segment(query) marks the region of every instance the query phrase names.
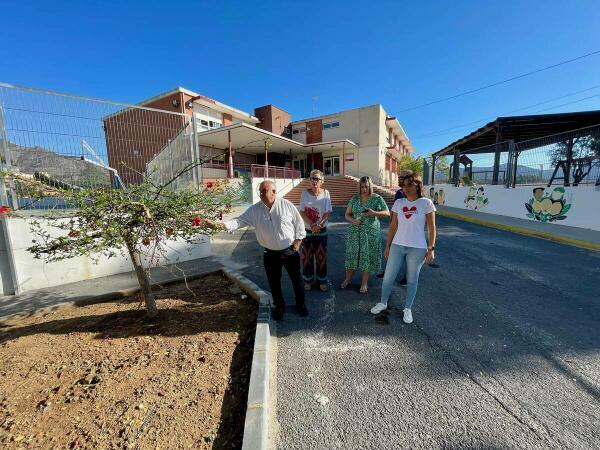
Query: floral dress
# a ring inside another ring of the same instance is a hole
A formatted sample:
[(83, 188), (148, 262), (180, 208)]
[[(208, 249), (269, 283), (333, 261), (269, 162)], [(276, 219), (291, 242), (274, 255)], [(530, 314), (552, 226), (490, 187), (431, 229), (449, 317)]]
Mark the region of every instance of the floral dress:
[(382, 249), (380, 229), (380, 223), (378, 217), (369, 217), (363, 214), (366, 208), (375, 211), (387, 211), (388, 208), (383, 198), (379, 195), (374, 193), (363, 205), (359, 195), (354, 195), (348, 205), (352, 210), (352, 218), (361, 220), (361, 224), (357, 225), (351, 224), (349, 233), (346, 242), (346, 249), (345, 268), (355, 270), (373, 273), (377, 273), (381, 271), (381, 263)]

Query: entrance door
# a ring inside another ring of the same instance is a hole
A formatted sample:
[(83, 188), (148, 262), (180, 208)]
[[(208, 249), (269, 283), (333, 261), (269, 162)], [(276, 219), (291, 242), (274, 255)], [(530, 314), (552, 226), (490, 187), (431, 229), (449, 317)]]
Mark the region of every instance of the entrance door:
[(329, 176), (338, 176), (341, 174), (340, 169), (340, 158), (338, 155), (333, 157), (325, 157), (323, 160), (324, 171), (324, 175)]

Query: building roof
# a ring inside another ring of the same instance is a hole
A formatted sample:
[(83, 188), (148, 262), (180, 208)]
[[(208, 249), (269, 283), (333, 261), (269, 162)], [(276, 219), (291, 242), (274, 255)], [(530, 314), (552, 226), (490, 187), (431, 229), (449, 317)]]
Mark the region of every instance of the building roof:
[(564, 113), (535, 115), (499, 117), (465, 136), (455, 141), (438, 151), (433, 153), (435, 157), (452, 154), (455, 148), (459, 149), (462, 154), (477, 153), (481, 149), (482, 152), (490, 152), (489, 148), (483, 149), (480, 148), (500, 142), (511, 141), (520, 142), (600, 124), (600, 110)]
[(139, 105), (143, 106), (174, 94), (180, 92), (184, 93), (191, 96), (191, 97), (195, 97), (199, 95), (199, 94), (189, 90), (182, 87), (177, 87), (175, 88), (157, 95), (142, 101)]
[(231, 136), (232, 148), (237, 151), (252, 154), (259, 154), (264, 152), (266, 142), (268, 151), (287, 153), (291, 150), (294, 155), (311, 153), (313, 150), (336, 149), (342, 149), (344, 146), (346, 149), (357, 148), (357, 144), (347, 139), (335, 141), (323, 142), (311, 144), (304, 144), (278, 135), (245, 123), (236, 123), (236, 124), (197, 133), (198, 145), (220, 149), (227, 149), (229, 136)]
[(117, 116), (134, 107), (142, 107), (149, 110), (177, 115), (184, 115), (184, 113), (169, 111), (148, 107), (146, 105), (179, 92), (189, 95), (194, 103), (203, 106), (208, 107), (223, 113), (227, 113), (237, 118), (259, 124), (260, 120), (250, 114), (236, 108), (227, 105), (195, 92), (182, 87), (177, 87), (175, 88), (144, 100), (136, 105), (132, 105), (128, 108), (117, 111), (104, 117), (103, 120), (107, 119), (114, 116)]

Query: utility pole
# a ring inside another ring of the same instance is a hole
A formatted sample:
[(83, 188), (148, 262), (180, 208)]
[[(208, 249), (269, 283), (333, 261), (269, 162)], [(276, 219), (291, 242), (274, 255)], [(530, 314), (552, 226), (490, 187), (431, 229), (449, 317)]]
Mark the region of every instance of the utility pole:
[(313, 96), (312, 99), (312, 117), (315, 117), (316, 109), (316, 103), (318, 99), (318, 96)]

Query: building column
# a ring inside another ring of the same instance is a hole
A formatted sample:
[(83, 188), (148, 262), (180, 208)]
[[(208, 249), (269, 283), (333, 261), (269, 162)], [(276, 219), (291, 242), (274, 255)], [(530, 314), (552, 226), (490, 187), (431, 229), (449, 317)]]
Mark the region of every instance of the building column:
[(342, 176), (346, 176), (346, 169), (345, 150), (345, 142), (343, 142), (342, 151)]
[(227, 174), (228, 178), (233, 178), (233, 152), (232, 147), (231, 132), (232, 131), (228, 130), (228, 169)]
[(266, 140), (264, 141), (265, 159), (265, 172), (264, 174), (265, 178), (268, 178), (269, 167), (268, 160), (268, 145)]
[[(499, 170), (500, 166), (501, 152), (499, 149), (499, 145), (502, 139), (502, 128), (497, 124), (496, 131), (496, 142), (494, 159), (493, 170), (493, 177), (492, 184), (497, 185), (499, 181)], [(505, 175), (506, 178), (506, 172)]]

